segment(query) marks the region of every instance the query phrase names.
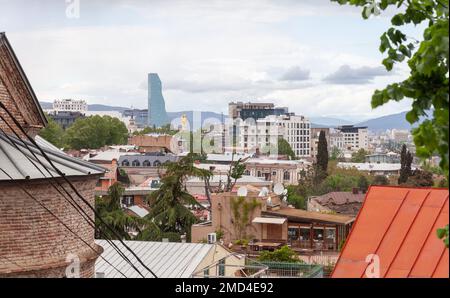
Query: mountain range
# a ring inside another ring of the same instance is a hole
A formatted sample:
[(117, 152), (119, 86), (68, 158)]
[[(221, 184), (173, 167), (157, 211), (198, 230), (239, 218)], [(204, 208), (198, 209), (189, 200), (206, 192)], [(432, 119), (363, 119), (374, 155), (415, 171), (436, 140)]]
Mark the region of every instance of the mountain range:
[[(327, 117), (310, 117), (313, 127), (336, 127), (342, 125), (368, 126), (369, 130), (377, 132), (386, 130), (387, 129), (395, 129), (410, 130), (412, 127), (405, 117), (407, 112), (401, 112), (394, 114), (388, 115), (371, 119), (357, 123), (353, 123), (349, 121), (337, 118)], [(92, 104), (87, 106), (89, 111), (115, 111), (122, 112), (129, 108), (97, 104)], [(169, 119), (171, 120), (179, 118), (184, 114), (186, 115), (190, 123), (193, 123), (193, 111), (181, 111), (179, 112), (168, 112)], [(201, 113), (202, 120), (212, 118), (220, 120), (227, 115), (206, 111)], [(40, 102), (41, 106), (44, 110), (52, 108), (52, 103), (48, 102)]]

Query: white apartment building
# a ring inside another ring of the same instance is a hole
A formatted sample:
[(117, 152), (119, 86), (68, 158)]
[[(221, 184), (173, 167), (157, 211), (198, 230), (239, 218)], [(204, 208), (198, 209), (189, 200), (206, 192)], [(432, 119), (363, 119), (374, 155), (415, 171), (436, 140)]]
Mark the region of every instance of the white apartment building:
[(346, 149), (344, 141), (344, 133), (341, 132), (341, 131), (331, 128), (330, 131), (330, 148), (334, 148), (335, 147), (342, 151)]
[(59, 100), (55, 100), (53, 104), (53, 111), (58, 112), (79, 112), (84, 114), (86, 113), (88, 109), (86, 101), (82, 100), (66, 99), (63, 99)]
[(264, 118), (256, 120), (250, 119), (241, 122), (238, 133), (239, 145), (244, 148), (249, 148), (249, 152), (254, 152), (258, 149), (261, 150), (261, 153), (265, 153), (265, 148), (276, 148), (279, 138), (283, 137), (290, 145), (297, 157), (311, 157), (311, 125), (309, 119), (303, 116), (291, 115), (287, 115), (277, 116), (271, 115)]
[(367, 150), (369, 147), (368, 135), (368, 131), (367, 127), (356, 127), (352, 125), (348, 125), (344, 126), (338, 127), (338, 131), (343, 135), (344, 150), (355, 151), (359, 151), (357, 150), (363, 149)]

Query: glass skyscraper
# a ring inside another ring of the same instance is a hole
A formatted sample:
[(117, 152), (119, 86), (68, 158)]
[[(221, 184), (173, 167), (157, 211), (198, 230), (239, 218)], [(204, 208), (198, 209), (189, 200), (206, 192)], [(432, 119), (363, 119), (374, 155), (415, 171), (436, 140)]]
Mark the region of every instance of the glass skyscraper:
[(154, 126), (159, 127), (164, 125), (169, 124), (169, 121), (165, 107), (165, 102), (164, 98), (162, 94), (162, 84), (158, 74), (154, 73), (150, 73), (148, 76), (148, 125), (152, 127)]

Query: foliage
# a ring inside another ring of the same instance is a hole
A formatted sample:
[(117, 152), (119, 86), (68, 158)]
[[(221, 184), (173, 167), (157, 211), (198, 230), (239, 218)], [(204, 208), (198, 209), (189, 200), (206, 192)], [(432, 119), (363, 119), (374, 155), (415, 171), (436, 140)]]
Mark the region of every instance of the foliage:
[(251, 215), (256, 208), (261, 206), (261, 203), (254, 198), (250, 199), (247, 199), (244, 197), (231, 198), (231, 204), (233, 225), (235, 229), (237, 237), (240, 239), (246, 239), (248, 235), (247, 234), (247, 227), (251, 225), (250, 218), (251, 220)]
[(405, 184), (409, 186), (418, 187), (431, 187), (434, 185), (433, 174), (430, 172), (425, 171), (421, 170), (415, 170), (412, 175), (408, 178)]
[[(130, 239), (129, 231), (134, 230), (139, 232), (141, 227), (144, 227), (146, 224), (145, 220), (135, 217), (129, 215), (121, 208), (120, 201), (124, 192), (124, 188), (118, 183), (116, 183), (109, 188), (107, 196), (102, 198), (97, 197), (95, 203), (95, 207), (101, 218), (119, 235), (121, 239)], [(108, 238), (117, 240), (117, 236), (103, 225), (99, 218), (96, 218), (95, 221), (97, 238), (107, 237)]]
[[(232, 190), (236, 184), (238, 179), (242, 178), (243, 175), (246, 169), (246, 165), (242, 162), (242, 159), (238, 159), (237, 161), (231, 163), (229, 169), (227, 173), (226, 185), (225, 185), (223, 190), (224, 192), (228, 192), (232, 191)], [(233, 154), (233, 158), (234, 160), (234, 156)]]
[(129, 175), (127, 173), (124, 169), (120, 168), (118, 171), (118, 178), (117, 176), (118, 181), (126, 185), (129, 185), (130, 183)]
[(272, 252), (268, 251), (262, 251), (259, 257), (258, 256), (258, 261), (265, 262), (275, 262), (296, 263), (302, 263), (302, 260), (301, 260), (296, 257), (297, 255), (295, 251), (290, 248), (286, 245)]
[(352, 154), (351, 162), (356, 163), (364, 163), (366, 158), (366, 155), (368, 155), (368, 152), (362, 148)]
[(69, 127), (66, 131), (66, 141), (68, 146), (73, 149), (84, 149), (82, 148), (97, 149), (107, 145), (119, 145), (127, 143), (128, 131), (124, 123), (119, 120), (119, 119), (108, 116), (97, 116), (99, 115), (90, 117), (77, 119), (72, 126)]
[(449, 226), (448, 224), (443, 228), (441, 228), (437, 230), (437, 234), (439, 239), (443, 239), (444, 241), (445, 246), (448, 248), (449, 246)]
[(369, 186), (369, 182), (365, 175), (360, 175), (358, 181), (358, 188), (365, 193), (366, 192), (367, 192)]
[(323, 172), (327, 172), (328, 168), (329, 155), (328, 152), (328, 145), (324, 131), (321, 131), (319, 135), (317, 161), (317, 165)]
[(407, 150), (406, 145), (402, 145), (401, 158), (401, 162), (400, 175), (398, 179), (398, 185), (406, 183), (408, 179), (412, 174), (411, 166), (413, 159), (412, 154)]
[(306, 210), (307, 209), (307, 205), (306, 203), (307, 201), (305, 196), (301, 194), (301, 188), (296, 186), (290, 185), (286, 187), (288, 191), (287, 195), (287, 199), (288, 203), (294, 206), (295, 208), (300, 209)]
[[(380, 51), (389, 55), (382, 62), (388, 71), (392, 70), (395, 63), (400, 63), (406, 60), (410, 70), (410, 76), (402, 82), (390, 84), (383, 90), (376, 90), (372, 98), (372, 106), (376, 108), (392, 100), (399, 101), (405, 98), (413, 99), (412, 108), (407, 114), (406, 118), (411, 124), (419, 122), (420, 117), (432, 112), (432, 118), (423, 121), (413, 132), (417, 155), (424, 158), (429, 158), (435, 153), (439, 154), (441, 158), (440, 166), (448, 177), (449, 167), (449, 51), (449, 0), (383, 0), (379, 1), (359, 0), (331, 0), (344, 4), (349, 4), (357, 6), (363, 6), (363, 17), (367, 19), (372, 14), (378, 14), (391, 6), (396, 6), (398, 10), (403, 9), (394, 15), (391, 20), (392, 27), (381, 36)], [(418, 25), (423, 23), (427, 24), (423, 34), (423, 40), (419, 42), (407, 37), (400, 29), (401, 26), (413, 24)]]
[(203, 208), (195, 199), (194, 197), (185, 190), (184, 183), (188, 176), (206, 177), (212, 174), (208, 171), (196, 168), (193, 163), (196, 155), (190, 154), (176, 162), (171, 162), (166, 165), (166, 174), (161, 180), (162, 185), (159, 189), (150, 194), (149, 198), (150, 212), (145, 218), (152, 221), (160, 229), (162, 233), (174, 233), (190, 235), (190, 230), (192, 225), (197, 222), (196, 218), (187, 206), (195, 206)]
[[(290, 144), (283, 138), (280, 138), (279, 137), (277, 147), (278, 145), (278, 155), (285, 155), (289, 157), (289, 159), (294, 160), (296, 159), (296, 156)], [(270, 152), (272, 152), (271, 150)]]
[(376, 175), (373, 180), (372, 185), (378, 185), (382, 186), (389, 185), (389, 181), (387, 177), (383, 175)]
[(341, 150), (337, 147), (335, 146), (331, 148), (330, 159), (331, 160), (337, 160), (341, 159), (343, 155)]
[(217, 239), (217, 240), (221, 240), (222, 239), (224, 235), (224, 231), (220, 229), (219, 229), (215, 231)]
[(49, 118), (47, 114), (46, 116), (48, 123), (46, 127), (41, 130), (40, 130), (39, 134), (42, 138), (46, 140), (55, 146), (59, 148), (63, 148), (65, 146), (64, 141), (64, 129), (56, 122), (50, 117)]

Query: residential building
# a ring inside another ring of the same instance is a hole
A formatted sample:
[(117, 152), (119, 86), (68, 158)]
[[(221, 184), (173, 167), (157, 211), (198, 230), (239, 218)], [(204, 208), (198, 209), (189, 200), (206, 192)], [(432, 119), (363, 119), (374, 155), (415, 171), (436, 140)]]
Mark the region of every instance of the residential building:
[[(363, 172), (367, 172), (368, 174), (376, 176), (377, 175), (391, 176), (392, 175), (399, 175), (401, 167), (401, 163), (361, 163), (343, 162), (339, 162), (337, 166), (341, 168), (349, 169), (354, 168), (358, 170)], [(416, 170), (416, 166), (412, 166), (412, 170)]]
[(332, 274), (332, 278), (362, 278), (366, 277), (377, 278), (449, 278), (449, 251), (442, 240), (437, 237), (436, 231), (449, 224), (449, 189), (387, 187), (377, 186), (372, 186), (369, 190), (365, 201), (339, 258)]
[[(68, 256), (78, 256), (80, 263), (80, 277), (92, 277), (94, 273), (94, 264), (101, 249), (94, 244), (94, 230), (86, 219), (70, 206), (65, 196), (51, 184), (64, 181), (59, 173), (53, 170), (46, 161), (44, 166), (38, 161), (45, 161), (42, 151), (72, 184), (90, 205), (94, 205), (94, 189), (98, 179), (104, 172), (103, 168), (67, 155), (37, 135), (41, 129), (47, 125), (46, 118), (29, 82), (5, 34), (0, 32), (0, 103), (6, 108), (0, 107), (0, 114), (4, 120), (0, 120), (0, 247), (0, 277), (16, 278), (21, 277), (65, 277), (68, 264)], [(17, 138), (12, 130), (19, 131), (19, 127), (8, 115), (5, 109), (15, 118), (29, 137), (34, 139), (37, 145), (33, 143), (21, 132)], [(87, 213), (93, 220), (93, 214)], [(68, 230), (76, 231), (76, 235)], [(65, 223), (66, 227), (62, 225), (60, 221)], [(85, 242), (80, 241), (80, 236)], [(55, 178), (51, 177), (50, 172)]]
[(130, 118), (134, 119), (135, 123), (138, 128), (143, 128), (147, 126), (148, 126), (148, 109), (127, 109), (129, 110), (124, 110), (121, 115), (125, 118)]
[(275, 107), (273, 103), (266, 103), (246, 102), (248, 103), (240, 102), (230, 102), (229, 105), (229, 117), (232, 119), (237, 119), (239, 118), (244, 121), (250, 118), (257, 120), (257, 119), (264, 118), (268, 116), (273, 115), (280, 116), (288, 113), (288, 107)]
[(62, 99), (60, 100), (55, 100), (53, 103), (53, 111), (57, 112), (75, 112), (80, 113), (84, 115), (88, 110), (88, 107), (86, 101), (82, 100), (66, 99)]
[(240, 147), (248, 148), (248, 152), (257, 152), (258, 150), (263, 154), (268, 152), (271, 154), (278, 154), (277, 149), (277, 144), (280, 137), (284, 138), (289, 144), (297, 157), (306, 158), (311, 156), (311, 125), (309, 119), (303, 116), (291, 115), (275, 116), (269, 116), (265, 118), (256, 120), (256, 122), (248, 121), (241, 122), (238, 135), (239, 143)]
[(252, 250), (272, 250), (287, 244), (299, 252), (329, 251), (337, 251), (339, 245), (349, 233), (354, 217), (343, 215), (326, 214), (297, 209), (286, 206), (277, 195), (270, 193), (269, 194), (249, 189), (245, 201), (255, 208), (248, 213), (248, 222), (244, 224), (244, 228), (240, 229), (240, 225), (234, 217), (237, 195), (236, 191), (225, 193), (213, 194), (211, 210), (212, 218), (210, 222), (193, 225), (191, 234), (192, 242), (201, 241), (207, 234), (223, 230), (223, 240), (226, 245), (245, 237), (252, 240), (250, 245)]
[(391, 152), (387, 152), (389, 153), (380, 153), (368, 155), (365, 158), (365, 162), (368, 163), (400, 163), (400, 155), (397, 153)]
[(141, 135), (133, 136), (128, 139), (128, 144), (131, 145), (138, 146), (139, 152), (144, 153), (153, 153), (160, 152), (169, 153), (169, 152), (177, 154), (180, 151), (181, 143), (179, 145), (176, 138), (170, 135), (164, 134), (149, 134), (145, 135)]
[(390, 135), (391, 139), (395, 141), (400, 143), (404, 143), (410, 141), (412, 137), (411, 132), (408, 130), (404, 130), (392, 129), (390, 133)]
[(164, 98), (162, 94), (162, 84), (158, 74), (154, 73), (150, 73), (148, 76), (148, 126), (153, 127), (161, 127), (170, 123), (167, 115)]
[(275, 184), (277, 183), (281, 183), (285, 185), (297, 185), (302, 171), (307, 169), (307, 167), (312, 164), (304, 160), (282, 160), (263, 158), (251, 158), (245, 161), (246, 170), (245, 174), (255, 177), (262, 178), (267, 181), (271, 181)]
[(331, 128), (330, 131), (330, 147), (333, 148), (337, 148), (342, 151), (346, 150), (347, 148), (345, 144), (345, 140), (344, 133), (336, 129)]
[(72, 125), (76, 120), (82, 118), (80, 119), (85, 118), (84, 114), (80, 112), (66, 111), (55, 111), (48, 113), (48, 114), (51, 119), (52, 119), (57, 123), (64, 129), (66, 129)]
[[(208, 275), (210, 277), (232, 277), (245, 266), (245, 257), (231, 254), (226, 248), (216, 243), (209, 244), (201, 243), (183, 243), (136, 241), (125, 241), (126, 245), (131, 248), (150, 270), (152, 270), (158, 278), (190, 278), (199, 271), (204, 272), (210, 266), (221, 260), (223, 270), (221, 270), (216, 273), (211, 269)], [(101, 258), (98, 259), (95, 265), (96, 278), (137, 278), (141, 277), (137, 271), (127, 262), (121, 258), (115, 249), (106, 240), (96, 240), (96, 243), (102, 247), (104, 251), (102, 256), (109, 261), (109, 264)], [(139, 263), (134, 261), (135, 267), (147, 278), (155, 277)], [(114, 244), (121, 246), (119, 241), (113, 240)], [(119, 272), (126, 273), (124, 276)]]
[[(272, 189), (273, 181), (267, 181), (262, 178), (259, 178), (251, 176), (244, 175), (240, 178), (236, 180), (235, 187), (244, 186), (252, 186), (252, 187)], [(191, 177), (185, 182), (185, 186), (187, 190), (190, 194), (199, 195), (205, 195), (205, 181), (198, 177)], [(213, 175), (209, 181), (210, 186), (213, 191), (218, 192), (222, 191), (222, 189), (227, 183), (227, 175)]]
[(343, 214), (347, 215), (356, 216), (358, 213), (364, 201), (365, 193), (355, 188), (352, 192), (332, 192), (319, 196), (315, 196), (308, 198), (307, 209), (309, 211), (328, 213)]
[(344, 125), (337, 128), (343, 135), (344, 139), (344, 143), (345, 149), (353, 151), (357, 151), (361, 149), (367, 150), (369, 146), (368, 139), (368, 127), (358, 127), (351, 125)]

